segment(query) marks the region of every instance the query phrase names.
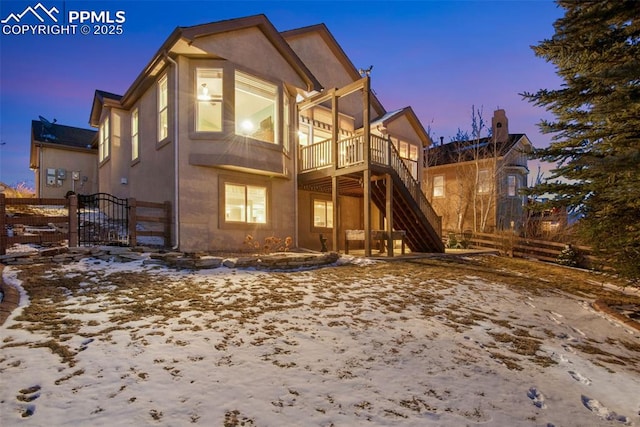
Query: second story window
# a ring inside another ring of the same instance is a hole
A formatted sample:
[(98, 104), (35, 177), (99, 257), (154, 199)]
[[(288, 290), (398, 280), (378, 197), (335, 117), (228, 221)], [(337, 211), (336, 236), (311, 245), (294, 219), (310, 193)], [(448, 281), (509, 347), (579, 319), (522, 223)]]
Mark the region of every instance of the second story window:
[(517, 196), (518, 184), (517, 177), (514, 175), (508, 175), (507, 178), (507, 194), (509, 197), (513, 197)]
[(138, 110), (136, 107), (131, 114), (131, 160), (136, 160), (139, 156), (139, 140), (138, 135), (139, 131)]
[(236, 135), (246, 136), (257, 140), (274, 143), (279, 142), (276, 140), (277, 118), (277, 86), (242, 72), (236, 70), (235, 79), (235, 131)]
[(433, 177), (433, 197), (445, 197), (444, 175), (438, 175)]
[(162, 141), (168, 137), (168, 84), (167, 77), (165, 74), (158, 82), (158, 141)]
[(196, 71), (196, 98), (195, 119), (196, 123), (195, 128), (197, 132), (222, 132), (223, 71), (224, 70), (213, 68), (198, 68)]
[(109, 117), (106, 117), (100, 126), (99, 131), (99, 161), (101, 162), (106, 159), (109, 155), (110, 151), (110, 130)]
[(478, 183), (477, 192), (480, 194), (489, 194), (491, 189), (490, 174), (488, 169), (483, 169), (478, 172)]

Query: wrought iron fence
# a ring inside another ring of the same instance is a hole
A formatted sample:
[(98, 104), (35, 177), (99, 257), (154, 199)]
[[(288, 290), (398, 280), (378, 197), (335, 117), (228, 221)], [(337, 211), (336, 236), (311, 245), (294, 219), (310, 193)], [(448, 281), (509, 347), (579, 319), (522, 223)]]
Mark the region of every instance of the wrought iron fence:
[(127, 199), (121, 199), (105, 193), (97, 193), (89, 195), (78, 195), (78, 242), (80, 246), (107, 245), (125, 246), (129, 245), (129, 203)]

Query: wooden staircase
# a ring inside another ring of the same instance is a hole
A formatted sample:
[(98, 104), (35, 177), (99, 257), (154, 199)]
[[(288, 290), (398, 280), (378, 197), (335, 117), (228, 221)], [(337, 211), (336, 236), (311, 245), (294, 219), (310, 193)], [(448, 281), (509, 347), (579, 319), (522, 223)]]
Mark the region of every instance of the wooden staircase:
[[(444, 252), (444, 246), (438, 231), (434, 229), (429, 222), (417, 203), (413, 198), (401, 180), (397, 176), (397, 174), (392, 174), (394, 183), (393, 188), (393, 201), (392, 205), (393, 215), (394, 229), (406, 231), (405, 242), (412, 252)], [(386, 180), (377, 180), (372, 183), (372, 200), (381, 212), (385, 212), (386, 196)]]

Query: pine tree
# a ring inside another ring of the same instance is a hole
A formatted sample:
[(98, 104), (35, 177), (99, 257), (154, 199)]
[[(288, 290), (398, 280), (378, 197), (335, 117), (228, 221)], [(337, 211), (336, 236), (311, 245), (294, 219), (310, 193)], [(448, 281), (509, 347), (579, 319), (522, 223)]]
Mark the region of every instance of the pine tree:
[(540, 122), (541, 132), (553, 134), (550, 146), (537, 151), (537, 158), (558, 164), (549, 179), (531, 189), (530, 195), (554, 194), (558, 196), (550, 203), (560, 206), (566, 206), (581, 216), (580, 228), (587, 240), (602, 257), (620, 273), (635, 280), (640, 279), (640, 2), (632, 0), (578, 2), (561, 0), (557, 2), (565, 11), (565, 15), (554, 23), (555, 35), (532, 47), (536, 55), (555, 65), (557, 74), (565, 81), (560, 89), (542, 89), (535, 93), (522, 93), (523, 97), (536, 105), (544, 107), (554, 115), (554, 120)]

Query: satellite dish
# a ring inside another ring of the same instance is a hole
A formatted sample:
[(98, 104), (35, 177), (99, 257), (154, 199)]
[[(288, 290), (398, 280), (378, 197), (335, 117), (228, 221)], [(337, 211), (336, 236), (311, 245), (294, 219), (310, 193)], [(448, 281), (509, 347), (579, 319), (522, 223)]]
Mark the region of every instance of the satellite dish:
[(48, 121), (47, 119), (42, 116), (38, 116), (42, 124), (43, 130), (42, 128), (41, 136), (44, 140), (48, 140), (55, 141), (57, 138), (55, 134), (53, 132), (53, 125), (57, 120), (54, 118), (53, 122)]
[(39, 115), (39, 118), (45, 128), (51, 128), (53, 124), (55, 124), (57, 120), (54, 118), (53, 122), (51, 122), (45, 118), (43, 116)]

